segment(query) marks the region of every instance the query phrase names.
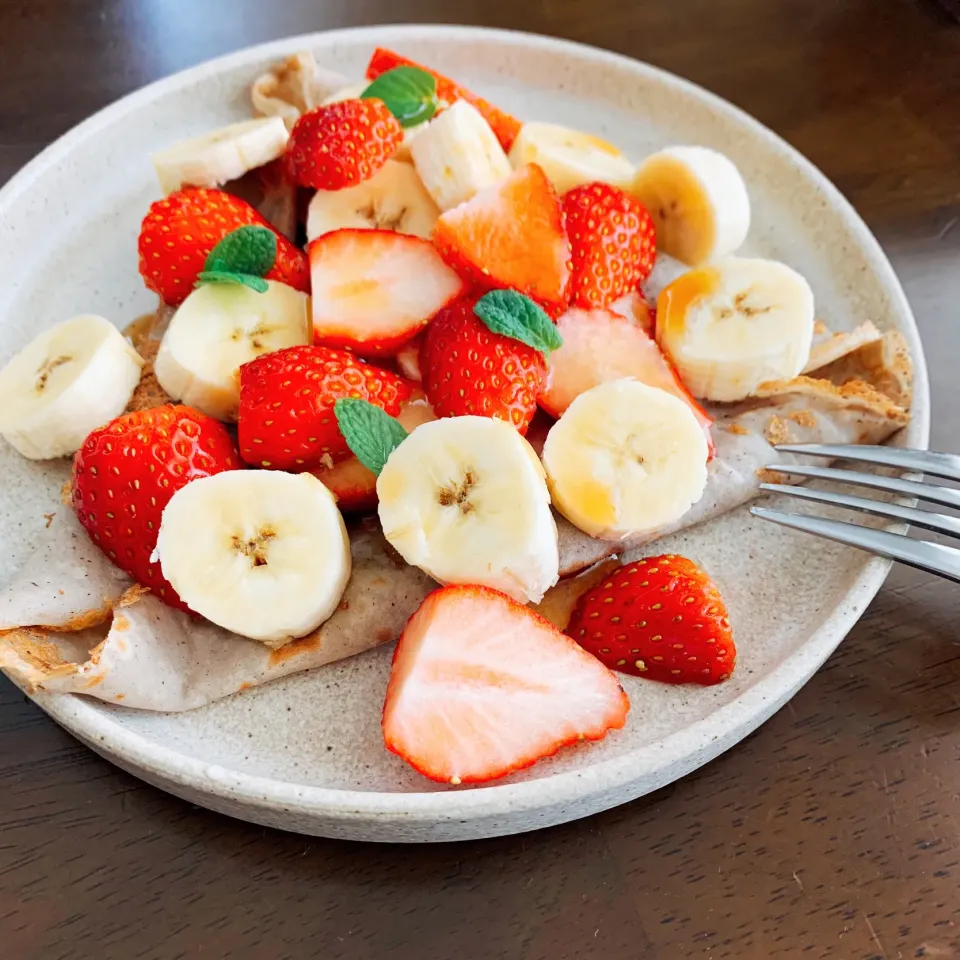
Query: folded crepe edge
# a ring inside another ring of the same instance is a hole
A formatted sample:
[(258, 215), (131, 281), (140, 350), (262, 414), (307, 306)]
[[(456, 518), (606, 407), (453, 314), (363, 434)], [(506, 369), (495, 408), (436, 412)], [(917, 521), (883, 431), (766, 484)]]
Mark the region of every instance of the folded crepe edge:
[[(151, 591), (136, 584), (126, 589), (116, 600), (106, 601), (102, 607), (82, 614), (59, 626), (26, 626), (0, 631), (0, 669), (7, 671), (31, 694), (43, 689), (45, 683), (53, 679), (74, 675), (97, 667), (109, 635), (102, 635), (97, 642), (89, 646), (87, 659), (82, 663), (67, 659), (50, 634), (76, 634), (111, 621), (111, 629), (120, 627), (117, 611), (135, 603)], [(92, 678), (91, 686), (102, 681), (103, 675)]]

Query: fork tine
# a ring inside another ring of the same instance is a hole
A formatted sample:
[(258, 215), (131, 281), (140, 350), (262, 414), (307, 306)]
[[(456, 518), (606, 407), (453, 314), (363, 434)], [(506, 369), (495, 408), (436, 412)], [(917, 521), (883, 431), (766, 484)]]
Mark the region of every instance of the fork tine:
[(799, 486), (764, 483), (759, 486), (764, 491), (792, 496), (810, 501), (834, 505), (867, 513), (898, 520), (938, 533), (960, 538), (960, 518), (918, 509), (906, 506)]
[(953, 508), (960, 509), (960, 490), (902, 479), (825, 467), (815, 467), (798, 464), (796, 465), (774, 465), (767, 468), (771, 471), (817, 479), (828, 480), (876, 489), (914, 499), (918, 499)]
[(778, 451), (807, 455), (866, 462), (912, 472), (918, 472), (946, 479), (960, 480), (960, 456), (936, 452), (894, 448), (885, 446), (873, 445), (786, 444), (776, 446)]
[(810, 516), (792, 514), (769, 508), (755, 506), (750, 509), (753, 515), (799, 531), (811, 533), (817, 536), (868, 551), (885, 558), (895, 560), (924, 571), (942, 576), (960, 584), (960, 550), (939, 544), (915, 540), (885, 531), (872, 529), (849, 523)]

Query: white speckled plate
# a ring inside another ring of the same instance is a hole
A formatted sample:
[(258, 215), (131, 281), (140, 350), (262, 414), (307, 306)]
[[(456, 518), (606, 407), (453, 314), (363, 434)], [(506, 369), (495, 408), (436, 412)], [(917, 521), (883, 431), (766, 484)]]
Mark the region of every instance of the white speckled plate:
[[(741, 509), (708, 526), (671, 539), (669, 549), (692, 556), (716, 575), (729, 605), (740, 655), (732, 681), (709, 689), (674, 688), (626, 677), (632, 708), (627, 727), (599, 744), (570, 749), (503, 783), (480, 788), (443, 788), (425, 781), (382, 748), (378, 719), (392, 651), (382, 648), (339, 664), (246, 692), (206, 708), (175, 716), (140, 713), (81, 697), (40, 695), (35, 699), (57, 722), (114, 763), (176, 795), (237, 817), (309, 834), (382, 841), (430, 841), (472, 838), (529, 830), (586, 815), (628, 801), (682, 776), (738, 742), (794, 694), (838, 644), (884, 581), (887, 563), (760, 522)], [(322, 63), (359, 77), (374, 46), (388, 45), (449, 73), (520, 117), (556, 121), (609, 138), (636, 158), (673, 141), (708, 144), (732, 156), (748, 181), (755, 217), (747, 251), (785, 260), (811, 280), (820, 316), (841, 330), (867, 318), (906, 334), (917, 370), (914, 418), (900, 443), (925, 447), (928, 433), (928, 389), (920, 344), (908, 304), (885, 256), (857, 214), (815, 168), (769, 131), (727, 103), (666, 73), (611, 53), (542, 37), (455, 27), (377, 27), (300, 37), (241, 52), (151, 85), (94, 116), (49, 148), (0, 191), (0, 262), (7, 264), (0, 313), (0, 363), (40, 329), (79, 312), (100, 312), (122, 325), (153, 306), (137, 274), (138, 224), (157, 192), (149, 153), (173, 141), (247, 116), (247, 86), (263, 67), (292, 52), (311, 48)], [(0, 451), (2, 579), (25, 560), (48, 512), (59, 508), (58, 489), (66, 470), (26, 462), (5, 446)]]

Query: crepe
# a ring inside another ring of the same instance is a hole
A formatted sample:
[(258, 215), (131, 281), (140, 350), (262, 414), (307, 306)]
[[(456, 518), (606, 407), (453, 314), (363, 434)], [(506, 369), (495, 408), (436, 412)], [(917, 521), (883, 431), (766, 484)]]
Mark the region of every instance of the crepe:
[[(274, 650), (168, 607), (137, 586), (105, 558), (68, 509), (58, 512), (27, 565), (0, 594), (0, 666), (28, 690), (81, 693), (133, 708), (170, 712), (192, 709), (272, 679), (324, 665), (397, 639), (407, 619), (436, 584), (418, 569), (406, 565), (384, 539), (374, 518), (357, 521), (350, 529), (353, 572), (339, 609), (314, 633)], [(562, 576), (569, 576), (615, 554), (623, 555), (667, 534), (714, 518), (755, 497), (771, 463), (789, 461), (773, 444), (788, 442), (881, 443), (908, 422), (911, 366), (901, 335), (859, 333), (829, 339), (828, 366), (790, 381), (763, 384), (756, 397), (734, 407), (714, 411), (716, 451), (703, 497), (679, 522), (657, 533), (618, 543), (594, 540), (557, 516)], [(166, 315), (161, 309), (153, 329), (137, 344), (145, 353), (160, 336)], [(163, 402), (148, 385), (138, 392), (137, 407)], [(543, 438), (543, 430), (529, 436), (535, 447)]]

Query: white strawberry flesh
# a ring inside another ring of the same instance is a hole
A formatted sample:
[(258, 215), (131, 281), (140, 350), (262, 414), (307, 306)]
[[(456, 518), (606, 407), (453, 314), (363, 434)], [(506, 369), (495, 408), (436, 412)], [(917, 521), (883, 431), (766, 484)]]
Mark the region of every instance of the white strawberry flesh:
[(494, 590), (473, 585), (441, 588), (430, 595), (410, 620), (397, 646), (383, 711), (383, 733), (386, 746), (430, 779), (454, 784), (486, 781), (513, 772), (580, 740), (596, 740), (625, 723), (629, 702), (613, 673), (538, 614)]
[(419, 333), (439, 310), (462, 293), (465, 286), (457, 274), (446, 265), (429, 241), (384, 230), (341, 229), (321, 236), (310, 245), (313, 323), (316, 343), (352, 349), (360, 355), (392, 356)]

